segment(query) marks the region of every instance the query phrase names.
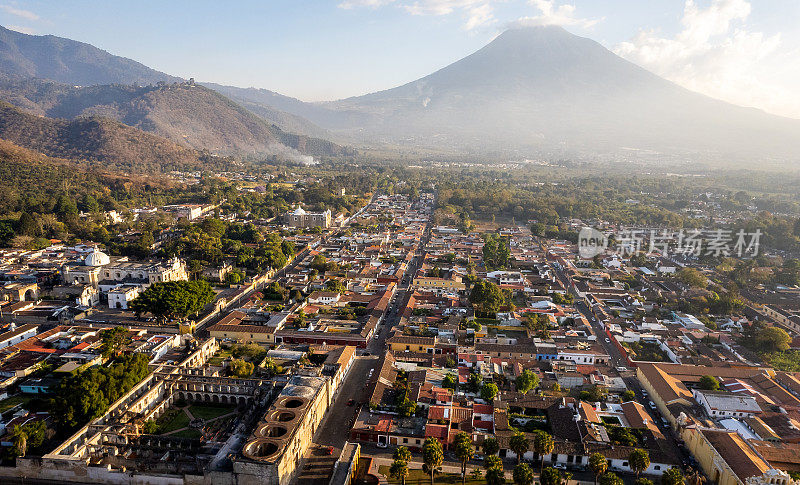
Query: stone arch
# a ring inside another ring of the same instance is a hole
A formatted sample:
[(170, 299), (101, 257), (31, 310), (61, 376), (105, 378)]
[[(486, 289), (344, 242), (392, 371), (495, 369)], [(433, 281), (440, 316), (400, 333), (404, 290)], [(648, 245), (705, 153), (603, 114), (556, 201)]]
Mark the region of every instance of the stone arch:
[(206, 402), (210, 402), (211, 400), (209, 395), (207, 394), (205, 394), (204, 397), (204, 401)]
[(35, 293), (32, 289), (28, 289), (25, 293), (24, 296), (24, 300), (27, 301), (35, 301), (36, 297)]
[(216, 394), (215, 393), (212, 397), (212, 402), (215, 403), (219, 403), (219, 396)]
[(228, 402), (228, 397), (227, 395), (223, 395), (221, 398), (221, 403), (227, 404)]
[(238, 399), (240, 405), (244, 405), (246, 404), (246, 400), (245, 397), (241, 396)]

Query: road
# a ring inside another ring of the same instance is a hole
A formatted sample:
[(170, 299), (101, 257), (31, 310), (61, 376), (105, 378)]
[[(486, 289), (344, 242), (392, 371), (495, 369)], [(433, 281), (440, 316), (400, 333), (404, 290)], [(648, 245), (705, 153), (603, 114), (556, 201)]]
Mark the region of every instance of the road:
[[(327, 482), (332, 474), (334, 464), (352, 428), (361, 406), (366, 404), (368, 391), (366, 387), (367, 377), (371, 371), (378, 372), (379, 356), (385, 352), (386, 340), (391, 333), (391, 329), (399, 323), (401, 316), (400, 312), (406, 305), (411, 293), (411, 281), (423, 259), (425, 246), (430, 238), (430, 224), (429, 222), (422, 240), (397, 287), (391, 303), (388, 307), (376, 336), (369, 342), (365, 353), (357, 358), (341, 386), (338, 396), (332, 404), (316, 433), (312, 444), (304, 455), (302, 469), (297, 481), (298, 485), (308, 485)], [(327, 447), (334, 447), (331, 455), (327, 453)], [(352, 398), (354, 405), (348, 405)]]

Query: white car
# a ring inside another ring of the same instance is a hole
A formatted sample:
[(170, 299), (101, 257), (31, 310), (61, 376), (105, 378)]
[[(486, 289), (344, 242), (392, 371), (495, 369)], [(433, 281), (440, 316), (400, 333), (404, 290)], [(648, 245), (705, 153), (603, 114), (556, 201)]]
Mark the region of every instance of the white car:
[(557, 463), (553, 465), (553, 468), (561, 470), (566, 470), (567, 468), (565, 464), (561, 463)]

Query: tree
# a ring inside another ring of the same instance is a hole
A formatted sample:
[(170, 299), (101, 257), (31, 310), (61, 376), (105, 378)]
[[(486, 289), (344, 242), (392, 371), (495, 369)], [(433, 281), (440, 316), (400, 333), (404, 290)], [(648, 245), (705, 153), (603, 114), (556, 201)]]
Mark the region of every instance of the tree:
[(468, 433), (461, 431), (454, 437), (453, 446), (455, 454), (461, 463), (462, 485), (466, 480), (466, 470), (467, 464), (474, 456), (475, 452), (471, 437)]
[(626, 391), (622, 393), (622, 398), (623, 402), (626, 402), (635, 400), (636, 398), (635, 392), (632, 390), (626, 390)]
[(230, 366), (231, 375), (242, 378), (250, 377), (254, 371), (254, 367), (253, 363), (244, 361), (243, 359), (232, 359)]
[(517, 431), (510, 437), (509, 442), (509, 447), (517, 456), (517, 462), (520, 463), (524, 454), (529, 450), (530, 443), (524, 433)]
[(486, 471), (486, 476), (485, 476), (487, 484), (492, 485), (499, 485), (505, 483), (505, 476), (502, 461), (497, 455), (491, 455), (486, 457), (484, 463), (484, 467)]
[(407, 447), (401, 446), (394, 450), (393, 457), (394, 460), (398, 460), (406, 462), (410, 461), (412, 457), (411, 453)]
[(683, 283), (689, 286), (697, 288), (705, 288), (707, 285), (707, 281), (706, 277), (701, 274), (698, 270), (693, 268), (685, 267), (678, 271), (676, 275), (679, 280)]
[(117, 326), (110, 329), (101, 330), (100, 335), (102, 344), (101, 345), (101, 351), (103, 356), (107, 358), (114, 354), (123, 343), (127, 340), (128, 330), (121, 326)]
[(154, 283), (131, 302), (130, 306), (137, 314), (150, 313), (162, 321), (167, 318), (175, 318), (184, 319), (191, 315), (202, 311), (205, 306), (214, 300), (215, 294), (209, 283), (204, 280), (195, 280), (193, 281), (183, 281), (161, 282)]
[(14, 426), (10, 433), (13, 445), (12, 452), (14, 456), (19, 456), (24, 457), (30, 448), (36, 449), (41, 446), (44, 441), (47, 428), (44, 421), (36, 421), (20, 426), (18, 425)]
[(501, 485), (505, 484), (505, 473), (503, 468), (501, 464), (501, 466), (487, 469), (485, 474), (485, 478), (487, 485)]
[(607, 472), (601, 476), (599, 481), (599, 485), (624, 485), (624, 481), (618, 476), (612, 472)]
[(518, 465), (514, 468), (513, 475), (513, 480), (516, 485), (532, 485), (534, 481), (534, 473), (530, 466), (524, 463)]
[(670, 468), (664, 472), (661, 478), (661, 485), (684, 485), (684, 478), (679, 468)]
[(157, 425), (156, 421), (152, 419), (148, 419), (143, 425), (142, 428), (142, 432), (145, 434), (156, 434), (158, 430), (159, 426)]
[(777, 352), (781, 352), (789, 349), (791, 341), (791, 338), (787, 332), (781, 328), (772, 326), (770, 326), (760, 330), (756, 336), (755, 342), (757, 347), (763, 351), (768, 353)]
[(345, 285), (342, 281), (338, 279), (332, 278), (326, 282), (326, 290), (337, 293), (345, 293), (347, 289)]
[(701, 388), (705, 390), (714, 391), (719, 390), (720, 386), (719, 381), (714, 377), (709, 375), (705, 375), (700, 378), (699, 384)]
[(589, 467), (593, 473), (595, 478), (595, 485), (597, 485), (597, 481), (599, 476), (603, 475), (607, 470), (608, 466), (608, 462), (607, 458), (603, 455), (599, 453), (593, 453), (589, 458)]
[(457, 387), (457, 382), (455, 377), (451, 374), (447, 374), (444, 378), (442, 383), (442, 387), (448, 389), (454, 389), (454, 391)]
[(444, 458), (442, 446), (438, 439), (434, 438), (427, 438), (424, 443), (422, 448), (423, 462), (426, 471), (430, 473), (430, 483), (433, 485), (434, 481), (434, 474), (441, 466)]
[(473, 286), (469, 297), (469, 301), (480, 309), (480, 312), (485, 315), (490, 315), (495, 314), (499, 311), (501, 306), (505, 303), (505, 296), (499, 286), (489, 281), (479, 280)]
[(649, 455), (647, 451), (642, 449), (634, 449), (629, 455), (628, 459), (630, 467), (636, 474), (638, 478), (641, 473), (647, 469), (650, 465), (650, 460)]
[(398, 460), (394, 460), (391, 465), (389, 471), (391, 477), (400, 480), (402, 485), (405, 485), (405, 481), (409, 474), (408, 466), (406, 461)]
[(541, 456), (541, 468), (545, 467), (544, 466), (544, 461), (545, 455), (552, 453), (554, 446), (554, 442), (553, 438), (550, 434), (546, 432), (541, 430), (537, 430), (534, 440), (534, 449), (537, 454)]
[(552, 467), (548, 467), (543, 469), (540, 476), (540, 481), (541, 485), (561, 485), (561, 476), (560, 471)]
[(499, 456), (495, 455), (487, 455), (484, 461), (484, 468), (488, 470), (489, 469), (494, 467), (498, 467), (498, 466), (502, 468), (502, 461)]
[(647, 478), (641, 477), (636, 479), (635, 484), (636, 485), (654, 485), (653, 481)]
[(515, 385), (517, 392), (524, 394), (533, 389), (537, 387), (539, 383), (539, 379), (537, 375), (530, 370), (526, 369), (520, 375), (516, 377), (515, 381)]
[(135, 385), (147, 376), (148, 372), (149, 355), (141, 353), (136, 353), (117, 358), (111, 365), (103, 367), (96, 366), (74, 376), (66, 377), (60, 381), (56, 388), (53, 400), (53, 409), (51, 413), (60, 431), (69, 432), (101, 415), (108, 409), (109, 405), (117, 400)]
[(401, 417), (409, 417), (415, 414), (417, 406), (415, 402), (407, 398), (405, 398), (398, 406), (398, 412)]
[(492, 437), (487, 437), (482, 443), (482, 449), (487, 458), (490, 456), (496, 455), (499, 451), (499, 445), (496, 439)]
[(481, 399), (487, 402), (492, 402), (497, 395), (499, 391), (498, 387), (493, 383), (485, 383), (481, 388), (480, 393)]

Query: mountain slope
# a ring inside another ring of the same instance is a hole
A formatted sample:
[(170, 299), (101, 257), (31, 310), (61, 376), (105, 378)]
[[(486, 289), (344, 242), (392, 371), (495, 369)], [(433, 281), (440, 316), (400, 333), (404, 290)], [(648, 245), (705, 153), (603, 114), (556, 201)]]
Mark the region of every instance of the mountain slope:
[(114, 55), (88, 44), (51, 35), (39, 36), (25, 34), (0, 27), (0, 71), (7, 74), (29, 77), (45, 78), (73, 85), (86, 85), (120, 83), (131, 84), (151, 84), (159, 82), (176, 82), (182, 79), (152, 69), (132, 60)]
[(202, 167), (205, 161), (197, 151), (180, 146), (170, 141), (111, 120), (95, 117), (78, 119), (71, 121), (41, 117), (29, 114), (7, 103), (0, 102), (0, 138), (19, 146), (51, 157), (75, 161), (100, 163), (103, 168), (146, 173), (164, 172), (172, 170)]
[(252, 88), (242, 88), (211, 83), (200, 83), (204, 86), (218, 92), (239, 104), (255, 114), (271, 123), (275, 124), (287, 131), (316, 137), (329, 138), (332, 134), (299, 114), (292, 114), (286, 111), (285, 107), (297, 112), (314, 111), (321, 114), (328, 110), (319, 108), (314, 105), (264, 89)]
[(73, 86), (37, 79), (8, 78), (0, 81), (0, 99), (37, 114), (51, 117), (72, 119), (89, 116), (100, 116), (112, 119), (196, 149), (227, 155), (262, 157), (275, 155), (304, 162), (304, 154), (316, 156), (337, 156), (350, 153), (349, 149), (321, 139), (288, 133), (268, 123), (251, 112), (215, 91), (192, 83), (179, 83), (156, 86), (100, 85), (77, 88)]
[(691, 92), (661, 78), (617, 56), (592, 40), (573, 35), (559, 27), (531, 27), (506, 31), (482, 49), (426, 77), (389, 90), (323, 104), (327, 111), (322, 115), (309, 111), (304, 112), (311, 120), (328, 129), (349, 134), (365, 141), (401, 141), (407, 145), (445, 147), (462, 152), (473, 150), (566, 150), (591, 153), (604, 150), (616, 151), (627, 148), (699, 155), (738, 155), (770, 157), (797, 157), (800, 153), (800, 122), (728, 104)]

